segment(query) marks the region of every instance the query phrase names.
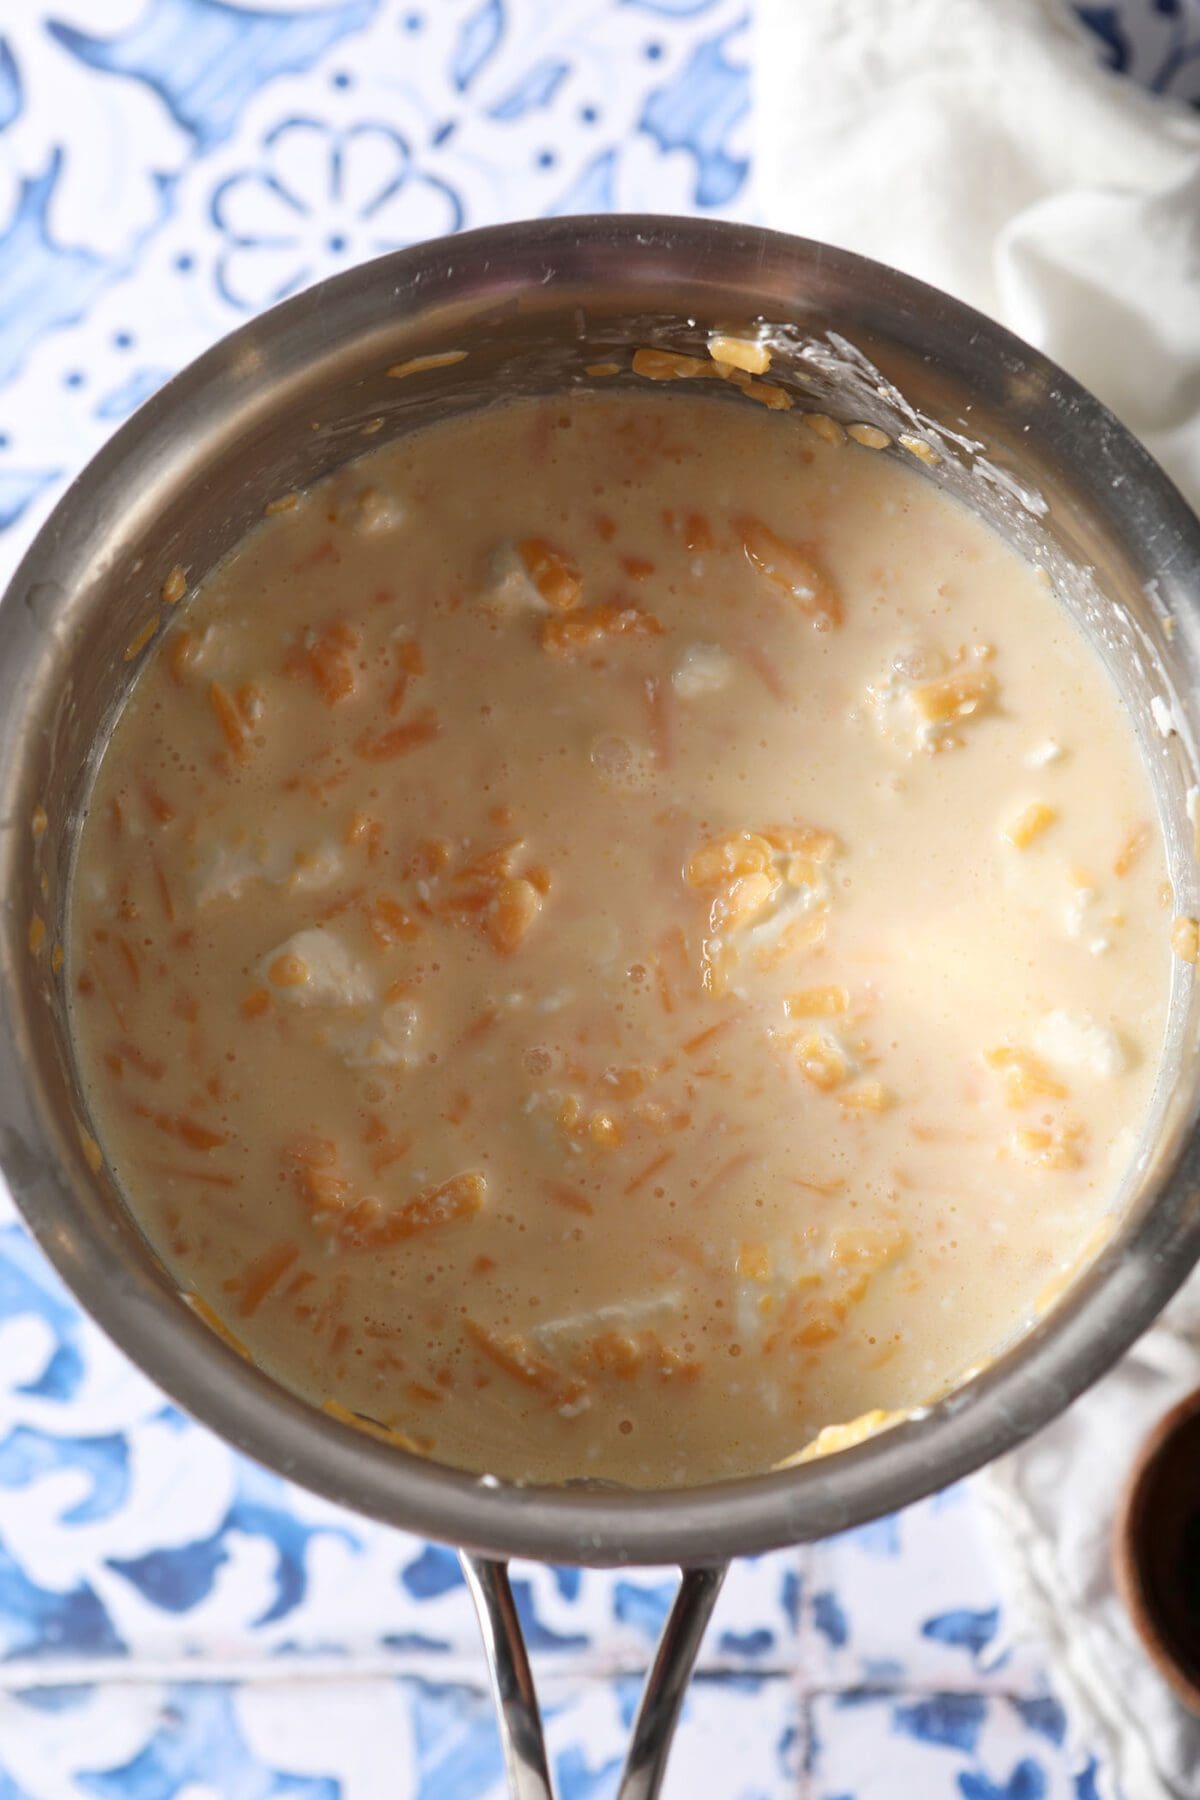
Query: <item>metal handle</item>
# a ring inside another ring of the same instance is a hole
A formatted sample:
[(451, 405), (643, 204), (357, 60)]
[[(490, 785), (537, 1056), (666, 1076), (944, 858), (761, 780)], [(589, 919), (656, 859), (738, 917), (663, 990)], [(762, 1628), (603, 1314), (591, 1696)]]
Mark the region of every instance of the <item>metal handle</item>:
[(508, 1576), (508, 1563), (475, 1556), (460, 1550), (460, 1559), (477, 1614), (485, 1651), (512, 1800), (553, 1800), (540, 1713), (525, 1644)]
[(682, 1580), (666, 1622), (654, 1662), (644, 1688), (616, 1800), (653, 1800), (659, 1794), (680, 1710), (700, 1645), (729, 1566), (725, 1564), (712, 1568), (682, 1570)]
[[(505, 1562), (463, 1553), (459, 1555), (479, 1620), (498, 1719), (511, 1800), (554, 1800), (538, 1702)], [(688, 1682), (728, 1565), (684, 1570), (644, 1688), (616, 1800), (655, 1800), (660, 1792), (675, 1729)]]

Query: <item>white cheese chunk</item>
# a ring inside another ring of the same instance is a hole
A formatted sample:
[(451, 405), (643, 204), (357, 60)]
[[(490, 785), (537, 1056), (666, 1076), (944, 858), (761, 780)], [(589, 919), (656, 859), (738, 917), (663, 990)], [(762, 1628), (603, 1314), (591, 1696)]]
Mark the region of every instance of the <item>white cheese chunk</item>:
[(310, 850), (295, 853), (284, 885), (292, 892), (308, 892), (322, 890), (335, 882), (344, 870), (344, 858), (340, 848), (329, 839)]
[(1055, 1008), (1040, 1020), (1033, 1034), (1033, 1046), (1037, 1054), (1055, 1070), (1098, 1080), (1111, 1079), (1122, 1073), (1126, 1065), (1125, 1055), (1116, 1033), (1087, 1013)]
[(514, 545), (506, 543), (494, 551), (490, 559), (487, 580), (480, 600), (484, 609), (501, 617), (508, 617), (521, 612), (547, 612), (551, 610), (532, 581), (523, 561)]
[(247, 886), (257, 882), (286, 888), (294, 892), (317, 891), (327, 887), (339, 878), (344, 868), (343, 852), (329, 839), (310, 849), (296, 850), (262, 833), (235, 844), (209, 843), (197, 852), (192, 869), (192, 896), (197, 907), (204, 908), (219, 900), (238, 900)]
[(915, 645), (895, 652), (885, 675), (865, 688), (865, 700), (880, 734), (906, 753), (932, 753), (962, 743), (961, 731), (993, 704), (995, 681), (986, 666), (989, 653), (983, 645), (961, 653), (952, 661), (939, 650)]
[(682, 1302), (681, 1295), (674, 1290), (605, 1305), (591, 1310), (566, 1315), (534, 1325), (530, 1334), (537, 1345), (550, 1357), (561, 1356), (581, 1347), (599, 1333), (616, 1332), (634, 1333), (648, 1329), (658, 1329), (678, 1323)]
[[(369, 975), (356, 961), (345, 944), (334, 932), (322, 927), (312, 927), (298, 931), (268, 954), (260, 965), (262, 978), (278, 998), (299, 1006), (340, 1007), (366, 1006), (374, 999), (374, 988)], [(272, 980), (271, 971), (283, 957), (295, 959), (304, 969), (306, 978), (301, 981), (278, 983)]]
[(197, 853), (192, 871), (193, 897), (197, 906), (203, 908), (220, 899), (238, 899), (248, 883), (262, 881), (277, 884), (286, 879), (293, 866), (293, 856), (286, 846), (270, 840), (263, 834), (237, 844), (212, 843), (204, 845)]
[(420, 1059), (417, 1041), (420, 1025), (420, 1013), (416, 1006), (404, 1000), (383, 1007), (379, 1015), (332, 1032), (329, 1041), (349, 1068), (389, 1067), (414, 1067)]
[(755, 950), (764, 950), (774, 946), (791, 926), (826, 908), (830, 904), (831, 892), (828, 877), (822, 868), (813, 868), (813, 880), (784, 884), (764, 909), (755, 915), (742, 934), (742, 942)]
[(356, 495), (349, 509), (349, 522), (353, 529), (365, 535), (376, 535), (396, 530), (406, 522), (407, 508), (399, 496), (375, 486), (367, 486)]
[(695, 643), (687, 647), (671, 678), (674, 691), (683, 700), (700, 699), (721, 691), (729, 684), (734, 668), (733, 658), (719, 646), (707, 643)]

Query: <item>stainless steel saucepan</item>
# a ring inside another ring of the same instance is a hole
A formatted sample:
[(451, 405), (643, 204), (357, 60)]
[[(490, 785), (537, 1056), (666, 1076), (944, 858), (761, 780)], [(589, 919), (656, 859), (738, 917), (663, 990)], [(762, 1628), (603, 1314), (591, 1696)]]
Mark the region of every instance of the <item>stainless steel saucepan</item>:
[[(621, 1791), (626, 1800), (655, 1795), (684, 1687), (728, 1558), (824, 1536), (913, 1501), (1010, 1448), (1096, 1379), (1154, 1317), (1200, 1255), (1198, 1002), (1191, 971), (1179, 964), (1154, 1114), (1108, 1242), (1055, 1306), (955, 1390), (860, 1446), (785, 1471), (709, 1487), (650, 1493), (584, 1484), (542, 1489), (480, 1479), (379, 1443), (307, 1405), (243, 1361), (193, 1314), (91, 1155), (61, 982), (48, 949), (61, 933), (74, 825), (103, 739), (132, 677), (123, 655), (177, 563), (196, 581), (260, 518), (265, 498), (313, 482), (358, 453), (440, 417), (516, 394), (587, 384), (586, 368), (647, 344), (704, 354), (708, 331), (762, 325), (775, 351), (770, 375), (801, 407), (884, 430), (894, 454), (974, 508), (1044, 566), (1107, 662), (1144, 744), (1167, 832), (1177, 911), (1200, 912), (1188, 795), (1200, 725), (1200, 524), (1138, 442), (1060, 370), (977, 313), (895, 272), (820, 245), (713, 221), (605, 216), (505, 226), (419, 246), (355, 269), (282, 304), (218, 344), (143, 406), (78, 478), (38, 536), (0, 607), (0, 1010), (0, 1161), (27, 1223), (84, 1307), (173, 1399), (240, 1449), (307, 1487), (379, 1519), (459, 1545), (485, 1634), (514, 1795), (551, 1794), (538, 1711), (505, 1570), (510, 1555), (600, 1565), (676, 1562), (686, 1571), (645, 1695)], [(416, 356), (465, 349), (466, 359), (395, 380), (386, 371)], [(44, 946), (29, 934), (35, 913), (48, 925)], [(714, 381), (721, 404), (751, 403)], [(48, 824), (36, 841), (30, 824), (40, 806)]]

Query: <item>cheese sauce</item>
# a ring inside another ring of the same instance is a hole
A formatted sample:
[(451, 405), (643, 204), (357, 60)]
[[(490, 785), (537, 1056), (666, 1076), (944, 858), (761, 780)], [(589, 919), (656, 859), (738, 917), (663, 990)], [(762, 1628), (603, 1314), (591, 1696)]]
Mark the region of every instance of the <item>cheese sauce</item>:
[(372, 453), (305, 495), (287, 497), (177, 612), (148, 661), (102, 759), (78, 849), (68, 950), (75, 1036), (97, 1137), (144, 1231), (201, 1310), (289, 1387), (454, 1465), (537, 1481), (588, 1475), (660, 1487), (764, 1470), (833, 1422), (924, 1403), (1015, 1334), (1102, 1228), (1138, 1141), (1165, 1026), (1170, 918), (1160, 831), (1135, 739), (1105, 673), (1043, 580), (985, 528), (892, 458), (761, 409), (646, 391), (522, 401), (449, 422)]

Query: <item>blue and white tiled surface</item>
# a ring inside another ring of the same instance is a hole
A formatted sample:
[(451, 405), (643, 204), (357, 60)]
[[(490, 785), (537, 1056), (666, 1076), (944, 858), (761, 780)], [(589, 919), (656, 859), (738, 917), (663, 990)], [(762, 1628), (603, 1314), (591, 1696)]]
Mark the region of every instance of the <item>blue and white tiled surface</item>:
[[(614, 207), (751, 215), (749, 31), (745, 0), (0, 0), (0, 557), (5, 575), (66, 482), (114, 427), (169, 374), (253, 311), (339, 266), (427, 235), (521, 215)], [(0, 1196), (0, 1800), (501, 1800), (503, 1775), (472, 1615), (452, 1554), (339, 1512), (239, 1458), (176, 1411), (77, 1312)], [(1071, 1744), (1049, 1678), (1027, 1651), (1015, 1650), (967, 1487), (840, 1539), (737, 1565), (720, 1601), (687, 1705), (667, 1790), (683, 1800), (1098, 1800), (1112, 1792), (1084, 1746)], [(669, 1571), (618, 1574), (528, 1567), (514, 1572), (545, 1703), (552, 1756), (563, 1800), (600, 1800), (611, 1793), (638, 1690), (672, 1587)], [(1104, 58), (1150, 85), (1191, 99), (1200, 94), (1200, 0), (1130, 0), (1081, 8)]]

